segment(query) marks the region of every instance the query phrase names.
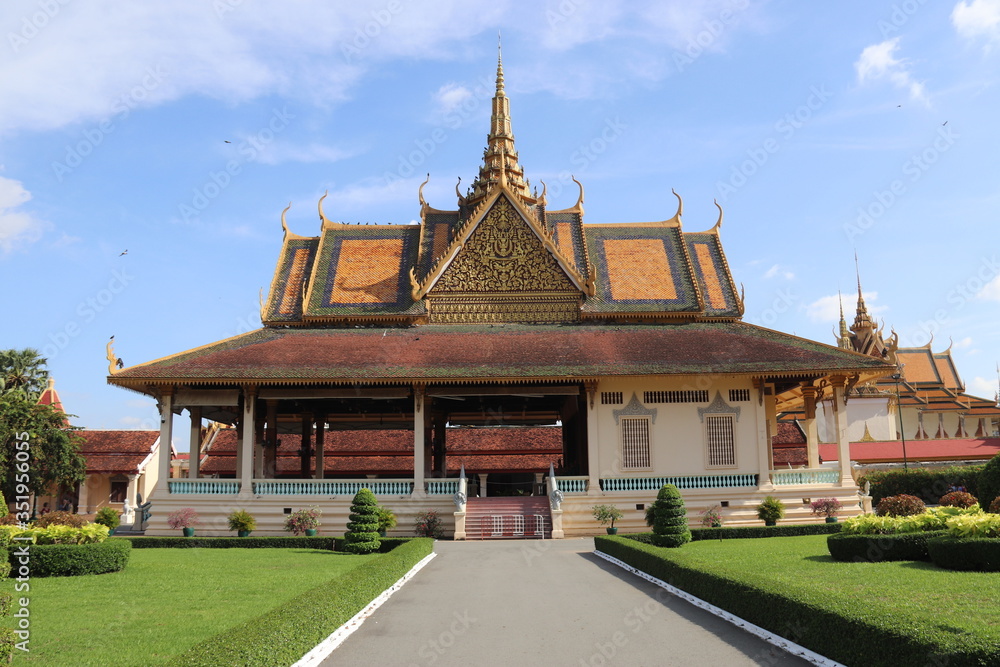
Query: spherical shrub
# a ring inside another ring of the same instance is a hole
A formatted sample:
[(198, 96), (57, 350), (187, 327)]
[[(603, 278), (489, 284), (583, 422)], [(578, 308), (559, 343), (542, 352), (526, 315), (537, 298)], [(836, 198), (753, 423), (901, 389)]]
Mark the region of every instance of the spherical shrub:
[(88, 523), (87, 519), (83, 516), (64, 511), (54, 511), (40, 517), (35, 523), (35, 527), (42, 528), (52, 525), (64, 525), (76, 528), (80, 528)]
[(924, 503), (921, 499), (911, 495), (903, 494), (895, 496), (890, 496), (882, 499), (878, 504), (876, 508), (876, 514), (880, 516), (909, 516), (923, 513), (927, 509)]
[(946, 494), (939, 499), (939, 504), (943, 506), (952, 506), (962, 508), (967, 508), (978, 503), (978, 501), (972, 494), (962, 491), (955, 491)]

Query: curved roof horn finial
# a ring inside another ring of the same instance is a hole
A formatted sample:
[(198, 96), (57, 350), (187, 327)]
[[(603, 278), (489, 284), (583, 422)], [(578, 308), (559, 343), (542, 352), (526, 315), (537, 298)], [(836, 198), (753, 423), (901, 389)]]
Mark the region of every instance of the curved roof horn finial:
[(723, 214), (723, 209), (717, 200), (713, 199), (713, 202), (719, 211), (719, 216), (715, 224), (711, 230), (717, 233), (720, 229), (723, 221), (724, 212)]
[(289, 230), (286, 219), (286, 215), (287, 211), (291, 208), (292, 203), (290, 201), (281, 214), (281, 223), (283, 231), (286, 235), (289, 233)]
[(547, 186), (544, 180), (540, 180), (543, 186), (543, 189), (541, 194), (538, 198), (537, 202), (543, 206), (547, 206)]
[(949, 336), (949, 339), (950, 343), (948, 347), (943, 353), (946, 354), (950, 354), (952, 348), (954, 344), (953, 338)]
[(675, 214), (672, 219), (680, 223), (683, 212), (683, 201), (680, 195), (672, 188), (671, 189), (672, 194), (677, 198), (678, 202), (678, 206)]
[(318, 210), (321, 222), (321, 226), (322, 225), (329, 222), (324, 213), (323, 206), (323, 201), (328, 195), (328, 189), (318, 201)]
[(461, 178), (459, 175), (457, 182), (455, 186), (455, 192), (460, 206), (465, 203), (465, 197), (461, 193), (459, 188), (461, 183)]
[(429, 181), (430, 175), (427, 173), (425, 181), (419, 186), (418, 191), (418, 198), (420, 206), (423, 207), (427, 206), (426, 202), (423, 195), (423, 190), (425, 186)]
[(584, 187), (581, 182), (576, 179), (575, 176), (571, 175), (571, 179), (577, 184), (579, 188), (579, 192), (578, 199), (576, 203), (573, 208), (578, 209), (582, 211), (584, 202)]

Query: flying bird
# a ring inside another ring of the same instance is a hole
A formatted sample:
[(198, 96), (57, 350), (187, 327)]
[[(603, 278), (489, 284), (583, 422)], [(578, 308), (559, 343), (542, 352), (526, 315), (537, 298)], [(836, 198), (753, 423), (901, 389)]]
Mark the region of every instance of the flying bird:
[(121, 252), (119, 256), (122, 256), (127, 255), (128, 251), (127, 249), (122, 252)]
[(231, 144), (232, 142), (228, 140), (224, 140), (224, 143)]
[(124, 364), (122, 358), (118, 357), (116, 361), (116, 367), (120, 369), (124, 367)]
[(943, 124), (942, 122), (942, 126), (946, 126), (948, 123), (947, 119)]

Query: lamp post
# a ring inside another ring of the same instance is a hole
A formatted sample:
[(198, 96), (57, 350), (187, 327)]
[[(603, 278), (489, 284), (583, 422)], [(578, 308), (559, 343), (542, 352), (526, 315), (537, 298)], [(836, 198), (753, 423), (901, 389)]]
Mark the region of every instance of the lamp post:
[(896, 387), (897, 406), (897, 410), (899, 425), (899, 433), (902, 445), (902, 449), (904, 462), (904, 471), (908, 471), (908, 464), (906, 452), (905, 434), (903, 428), (902, 408), (899, 387), (899, 381), (901, 377), (901, 373), (897, 373), (890, 376), (894, 379)]

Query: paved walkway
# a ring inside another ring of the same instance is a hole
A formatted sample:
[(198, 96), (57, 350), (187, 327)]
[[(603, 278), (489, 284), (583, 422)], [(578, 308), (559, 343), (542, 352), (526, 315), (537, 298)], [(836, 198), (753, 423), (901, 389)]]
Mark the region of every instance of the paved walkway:
[(808, 664), (592, 555), (593, 539), (568, 539), (551, 541), (436, 542), (437, 556), (383, 605), (322, 664), (327, 665), (426, 665), (449, 666), (545, 665), (566, 666), (759, 665), (796, 667)]

